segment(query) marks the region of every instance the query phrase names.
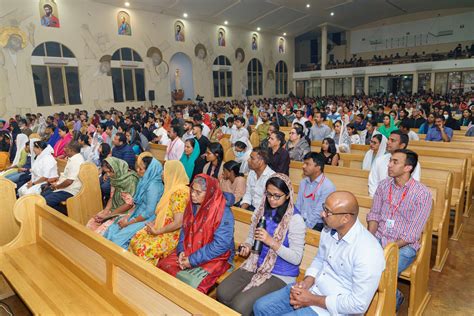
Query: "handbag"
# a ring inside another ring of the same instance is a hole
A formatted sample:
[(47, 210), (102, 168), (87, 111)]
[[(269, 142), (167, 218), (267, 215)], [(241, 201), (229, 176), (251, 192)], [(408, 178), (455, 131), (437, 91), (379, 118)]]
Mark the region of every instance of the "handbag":
[(183, 270), (177, 273), (176, 277), (180, 280), (194, 288), (197, 288), (202, 281), (209, 275), (209, 272), (200, 267), (198, 267), (191, 269)]

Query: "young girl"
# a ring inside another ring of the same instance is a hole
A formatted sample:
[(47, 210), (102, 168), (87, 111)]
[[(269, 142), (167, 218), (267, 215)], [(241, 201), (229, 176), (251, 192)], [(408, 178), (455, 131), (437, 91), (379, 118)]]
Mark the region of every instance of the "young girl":
[(360, 144), (360, 137), (356, 128), (355, 129), (355, 125), (352, 123), (351, 123), (347, 125), (347, 129), (348, 135), (349, 135), (351, 140), (351, 144)]
[(325, 138), (322, 143), (321, 150), (320, 154), (324, 157), (325, 165), (329, 165), (338, 166), (339, 156), (337, 152), (335, 141), (331, 138)]

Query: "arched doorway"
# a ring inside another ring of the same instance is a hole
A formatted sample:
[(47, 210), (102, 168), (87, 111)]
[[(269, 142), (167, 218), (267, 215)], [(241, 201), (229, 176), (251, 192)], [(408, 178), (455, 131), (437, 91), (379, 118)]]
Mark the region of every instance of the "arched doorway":
[(184, 93), (184, 100), (191, 99), (192, 101), (195, 97), (193, 79), (192, 64), (191, 60), (187, 54), (179, 52), (173, 55), (170, 61), (170, 83), (171, 91), (182, 89)]

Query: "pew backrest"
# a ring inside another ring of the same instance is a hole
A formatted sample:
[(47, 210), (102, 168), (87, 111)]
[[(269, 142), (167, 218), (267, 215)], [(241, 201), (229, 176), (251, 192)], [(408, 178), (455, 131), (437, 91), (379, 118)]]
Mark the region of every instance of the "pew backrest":
[(154, 157), (156, 159), (160, 161), (164, 161), (165, 159), (167, 147), (166, 145), (157, 144), (153, 143), (150, 143), (150, 151)]
[(15, 192), (16, 184), (5, 178), (0, 178), (0, 206), (1, 204), (0, 213), (0, 246), (6, 244), (12, 240), (18, 234), (19, 230), (19, 223), (15, 220), (13, 212), (14, 205), (16, 201), (16, 196)]

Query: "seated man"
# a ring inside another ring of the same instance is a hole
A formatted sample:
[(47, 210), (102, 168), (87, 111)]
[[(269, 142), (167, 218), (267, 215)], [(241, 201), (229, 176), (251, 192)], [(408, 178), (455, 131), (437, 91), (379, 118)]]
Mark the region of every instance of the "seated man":
[(435, 116), (435, 126), (432, 128), (428, 130), (427, 135), (425, 139), (427, 141), (437, 141), (450, 142), (453, 136), (453, 130), (450, 128), (445, 126), (445, 117), (442, 115), (439, 115)]
[(60, 207), (61, 202), (65, 201), (69, 198), (79, 193), (82, 186), (82, 184), (78, 177), (81, 164), (84, 163), (84, 159), (80, 152), (82, 146), (77, 141), (72, 141), (66, 146), (65, 151), (68, 158), (64, 171), (60, 176), (58, 181), (52, 184), (42, 192), (42, 196), (45, 198), (47, 205), (63, 213), (67, 213)]
[(410, 141), (419, 141), (419, 137), (418, 134), (411, 130), (409, 122), (405, 121), (402, 121), (399, 126), (399, 130), (403, 133), (407, 135), (408, 135)]
[(120, 133), (119, 131), (114, 137), (113, 143), (114, 147), (112, 151), (112, 156), (116, 158), (121, 159), (127, 162), (129, 169), (134, 170), (135, 168), (135, 162), (136, 160), (135, 153), (132, 148), (128, 143), (127, 145), (127, 139), (125, 133)]
[[(430, 214), (432, 203), (432, 195), (429, 189), (418, 181), (413, 178), (412, 175), (418, 163), (418, 155), (412, 151), (404, 149), (399, 149), (392, 154), (388, 168), (388, 173), (389, 177), (381, 182), (376, 190), (371, 211), (367, 216), (368, 228), (371, 233), (377, 238), (384, 248), (388, 243), (395, 242), (399, 248), (398, 274), (404, 271), (416, 258), (416, 254), (420, 247), (420, 240), (422, 232)], [(403, 302), (403, 296), (401, 292), (397, 290), (397, 310)]]
[(306, 271), (304, 280), (287, 286), (277, 291), (260, 298), (254, 305), (254, 312), (255, 316), (266, 315), (327, 315), (350, 314), (362, 314), (366, 312), (377, 289), (385, 264), (383, 249), (377, 241), (364, 227), (357, 218), (359, 209), (356, 198), (351, 192), (337, 191), (329, 195), (323, 208), (322, 216), (327, 227), (322, 232), (318, 252), (311, 265)]
[(250, 171), (247, 178), (246, 191), (242, 199), (240, 206), (245, 209), (253, 210), (260, 206), (263, 196), (265, 189), (265, 185), (270, 176), (275, 173), (268, 165), (268, 152), (258, 147), (257, 147), (252, 150), (248, 164)]
[(315, 230), (320, 231), (324, 228), (324, 224), (321, 215), (323, 209), (322, 206), (328, 195), (337, 190), (329, 178), (326, 178), (324, 174), (324, 159), (319, 153), (311, 152), (304, 156), (303, 171), (305, 178), (299, 183), (299, 191), (295, 206), (300, 212), (303, 217), (307, 227)]

